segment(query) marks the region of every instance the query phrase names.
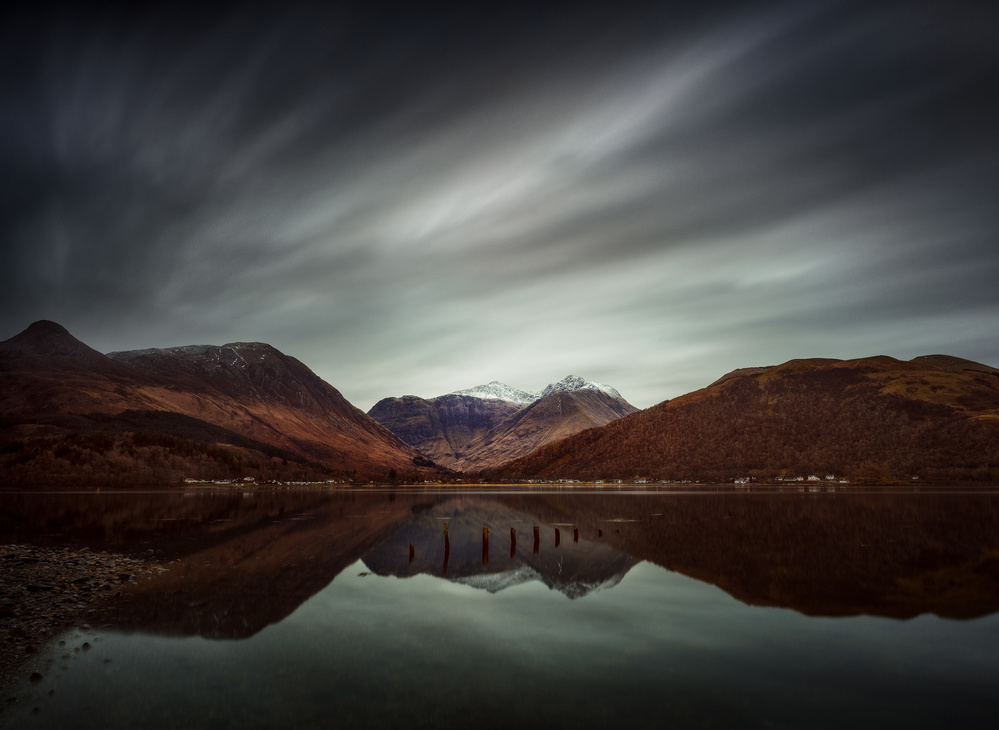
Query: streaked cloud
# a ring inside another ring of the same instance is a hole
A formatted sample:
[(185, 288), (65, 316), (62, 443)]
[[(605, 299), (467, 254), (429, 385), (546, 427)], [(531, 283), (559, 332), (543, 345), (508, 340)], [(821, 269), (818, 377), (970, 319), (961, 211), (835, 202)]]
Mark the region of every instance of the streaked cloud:
[(434, 395), (496, 379), (535, 391), (570, 372), (612, 384), (639, 407), (706, 385), (730, 369), (810, 356), (916, 355), (938, 350), (999, 365), (999, 346), (989, 330), (999, 307), (996, 200), (999, 159), (993, 91), (999, 75), (999, 55), (982, 30), (996, 14), (959, 5), (945, 18), (931, 5), (832, 2), (757, 6), (715, 3), (684, 11), (645, 4), (573, 5), (570, 13), (525, 7), (421, 9), (355, 5), (239, 8), (189, 21), (181, 8), (146, 12), (38, 13), (26, 17), (4, 52), (0, 91), (0, 159), (8, 173), (0, 188), (0, 229), (7, 264), (0, 275), (0, 338), (12, 335), (37, 318), (55, 318), (88, 343), (105, 350), (240, 340), (265, 340), (302, 360), (365, 410), (386, 395)]

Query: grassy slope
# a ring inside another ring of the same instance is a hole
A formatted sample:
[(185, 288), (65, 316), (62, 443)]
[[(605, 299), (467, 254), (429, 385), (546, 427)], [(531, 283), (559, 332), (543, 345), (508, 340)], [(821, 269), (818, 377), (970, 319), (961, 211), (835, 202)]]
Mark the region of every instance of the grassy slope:
[(728, 479), (750, 475), (762, 478), (784, 475), (833, 474), (869, 481), (909, 480), (914, 476), (936, 481), (999, 482), (999, 372), (985, 366), (944, 369), (923, 361), (902, 362), (885, 356), (848, 361), (824, 360), (795, 360), (773, 368), (738, 370), (709, 387), (542, 448), (497, 470), (498, 477), (604, 478), (642, 476), (671, 479)]

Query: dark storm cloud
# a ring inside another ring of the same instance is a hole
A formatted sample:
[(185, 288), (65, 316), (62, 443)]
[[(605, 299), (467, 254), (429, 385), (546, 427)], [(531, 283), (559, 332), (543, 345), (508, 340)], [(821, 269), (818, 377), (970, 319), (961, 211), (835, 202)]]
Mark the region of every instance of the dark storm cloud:
[(429, 396), (497, 378), (535, 390), (571, 371), (612, 384), (642, 407), (705, 384), (732, 368), (813, 355), (852, 357), (880, 352), (909, 357), (937, 349), (999, 365), (992, 323), (999, 312), (997, 182), (995, 13), (969, 4), (827, 2), (756, 5), (639, 3), (480, 7), (470, 4), (235, 4), (220, 10), (178, 6), (41, 8), (4, 26), (0, 78), (0, 232), (6, 264), (0, 272), (0, 322), (7, 337), (41, 316), (57, 320), (104, 350), (206, 341), (265, 340), (302, 359), (362, 407), (401, 391)]

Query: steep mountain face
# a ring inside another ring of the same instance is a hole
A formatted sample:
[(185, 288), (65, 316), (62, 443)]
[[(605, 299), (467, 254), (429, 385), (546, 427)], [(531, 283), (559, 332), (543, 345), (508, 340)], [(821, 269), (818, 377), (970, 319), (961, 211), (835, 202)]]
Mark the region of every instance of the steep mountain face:
[(589, 381), (575, 375), (569, 375), (557, 383), (550, 384), (538, 394), (537, 399), (543, 398), (554, 392), (559, 391), (575, 392), (578, 391), (589, 391), (605, 393), (612, 398), (623, 402), (624, 400), (620, 393), (615, 389), (609, 386)]
[(351, 468), (378, 469), (387, 464), (392, 468), (411, 470), (415, 454), (396, 437), (349, 403), (336, 389), (323, 381), (299, 361), (263, 343), (233, 343), (221, 346), (198, 346), (110, 353), (109, 357), (140, 372), (182, 387), (184, 412), (244, 434), (324, 462), (357, 465)]
[(62, 326), (54, 322), (42, 320), (32, 324), (24, 331), (0, 344), (0, 351), (4, 356), (0, 364), (5, 370), (27, 365), (35, 361), (56, 363), (68, 370), (76, 369), (116, 373), (119, 369), (108, 363), (105, 356), (76, 339)]
[(511, 387), (498, 381), (430, 399), (409, 396), (382, 399), (367, 414), (438, 464), (469, 472), (497, 466), (504, 461), (524, 455), (541, 445), (595, 426), (599, 426), (637, 410), (625, 401), (615, 389), (571, 375), (557, 383), (548, 386), (538, 395)]
[[(318, 461), (336, 470), (375, 473), (414, 470), (414, 460), (425, 463), (418, 453), (360, 411), (298, 361), (260, 342), (113, 353), (110, 357), (92, 350), (54, 323), (42, 322), (0, 345), (0, 407), (5, 416), (3, 440), (15, 442), (24, 453), (11, 458), (26, 460), (25, 439), (42, 434), (65, 439), (75, 431), (123, 431), (140, 421), (150, 430), (173, 437), (180, 435), (188, 441), (203, 442), (207, 433), (218, 432), (220, 441), (266, 454)], [(87, 438), (84, 443), (60, 449), (71, 454), (66, 468), (83, 459), (100, 444), (104, 449), (134, 451), (134, 444)], [(115, 453), (100, 461), (101, 469), (114, 470)]]
[(400, 398), (387, 398), (380, 401), (369, 411), (368, 415), (434, 462), (446, 466), (465, 458), (471, 445), (496, 425), (503, 422), (522, 408), (515, 403), (495, 397), (484, 398), (470, 395), (449, 394), (427, 400), (414, 396), (404, 396)]
[(604, 425), (638, 410), (625, 401), (600, 390), (583, 388), (579, 390), (554, 390), (488, 431), (469, 445), (468, 455), (455, 461), (455, 467), (468, 472), (494, 468), (506, 462), (526, 455), (544, 445), (586, 430)]
[(995, 482), (999, 477), (999, 371), (988, 366), (939, 355), (906, 362), (883, 356), (846, 361), (822, 359), (793, 360), (780, 366), (737, 370), (706, 388), (542, 448), (496, 471), (499, 477), (633, 478), (727, 480), (748, 476), (760, 478), (833, 474), (870, 482), (925, 480)]
[(115, 362), (76, 339), (63, 327), (53, 322), (40, 321), (32, 324), (24, 331), (10, 339), (0, 343), (0, 375), (3, 385), (0, 395), (0, 412), (8, 415), (17, 413), (86, 412), (93, 410), (114, 412), (137, 406), (122, 392), (134, 383), (134, 377), (128, 368)]

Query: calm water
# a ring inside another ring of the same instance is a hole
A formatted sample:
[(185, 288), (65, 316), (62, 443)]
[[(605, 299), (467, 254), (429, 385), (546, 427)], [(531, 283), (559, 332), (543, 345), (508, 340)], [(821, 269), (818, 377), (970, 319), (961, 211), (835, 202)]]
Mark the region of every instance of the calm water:
[(66, 543), (137, 553), (152, 550), (170, 569), (92, 619), (89, 627), (55, 638), (49, 671), (4, 718), (7, 727), (71, 728), (195, 727), (202, 728), (631, 726), (638, 727), (994, 727), (999, 700), (999, 496), (988, 494), (634, 494), (345, 492), (328, 493), (4, 495), (3, 540)]

